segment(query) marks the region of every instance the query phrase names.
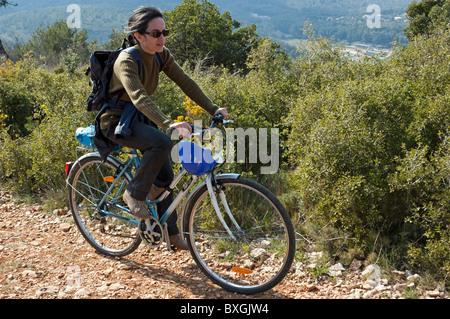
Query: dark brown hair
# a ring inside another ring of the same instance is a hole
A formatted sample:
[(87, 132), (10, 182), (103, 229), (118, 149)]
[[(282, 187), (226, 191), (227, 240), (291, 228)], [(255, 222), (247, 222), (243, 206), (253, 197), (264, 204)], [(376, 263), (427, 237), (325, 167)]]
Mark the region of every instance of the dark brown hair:
[(145, 33), (149, 22), (156, 18), (163, 18), (163, 14), (158, 8), (151, 6), (142, 6), (137, 9), (133, 11), (129, 19), (128, 23), (128, 27), (127, 31), (128, 39), (131, 45), (136, 45), (138, 42), (134, 35), (137, 32), (142, 34)]

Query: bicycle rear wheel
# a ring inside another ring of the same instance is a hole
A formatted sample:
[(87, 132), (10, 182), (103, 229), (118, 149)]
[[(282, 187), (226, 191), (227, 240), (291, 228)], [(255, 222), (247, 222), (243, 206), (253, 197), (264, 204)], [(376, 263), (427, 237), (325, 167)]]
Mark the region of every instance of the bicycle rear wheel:
[[(78, 228), (89, 244), (103, 254), (114, 256), (126, 256), (135, 250), (142, 241), (138, 231), (138, 221), (134, 220), (132, 215), (125, 210), (126, 205), (123, 201), (122, 196), (131, 178), (129, 174), (125, 173), (118, 177), (121, 170), (121, 162), (116, 159), (110, 157), (103, 163), (101, 158), (96, 152), (83, 157), (73, 164), (68, 181), (69, 202), (73, 217)], [(105, 198), (105, 195), (114, 181), (115, 185)]]
[[(283, 279), (291, 267), (295, 251), (295, 236), (293, 227), (289, 216), (282, 204), (268, 189), (257, 183), (240, 177), (239, 179), (218, 179), (217, 199), (222, 212), (222, 216), (233, 236), (230, 235), (220, 220), (214, 208), (206, 185), (198, 190), (190, 202), (184, 220), (184, 227), (187, 231), (185, 235), (194, 259), (203, 272), (214, 282), (225, 289), (238, 293), (251, 294), (263, 292), (273, 287)], [(227, 205), (233, 218), (224, 212)], [(224, 197), (218, 195), (223, 191)]]

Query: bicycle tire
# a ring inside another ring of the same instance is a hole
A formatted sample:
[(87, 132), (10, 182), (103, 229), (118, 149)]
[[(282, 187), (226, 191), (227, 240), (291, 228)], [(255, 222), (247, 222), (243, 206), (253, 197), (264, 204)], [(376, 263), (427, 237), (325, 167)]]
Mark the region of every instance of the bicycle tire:
[[(220, 222), (214, 209), (206, 185), (202, 186), (193, 196), (187, 207), (183, 220), (186, 238), (191, 253), (196, 263), (206, 276), (224, 289), (242, 294), (254, 294), (263, 292), (272, 288), (284, 278), (290, 269), (295, 255), (295, 235), (293, 225), (285, 208), (272, 192), (263, 186), (251, 180), (239, 177), (238, 179), (230, 178), (217, 179), (218, 187), (223, 190), (228, 204), (233, 215), (242, 230), (237, 230), (226, 214), (222, 213), (225, 220), (237, 239), (231, 241), (227, 236), (227, 232)], [(220, 206), (219, 196), (217, 197)]]
[(115, 185), (122, 185), (121, 189), (117, 186), (113, 191), (121, 193), (110, 194), (102, 207), (103, 211), (114, 213), (119, 217), (113, 217), (104, 213), (98, 209), (98, 204), (105, 194), (111, 183), (113, 178), (121, 171), (122, 162), (110, 156), (104, 163), (98, 153), (91, 153), (81, 158), (73, 164), (68, 180), (68, 187), (69, 203), (72, 215), (79, 230), (89, 244), (102, 254), (117, 257), (121, 257), (131, 253), (141, 244), (141, 238), (139, 234), (137, 222), (128, 222), (121, 219), (120, 216), (127, 218), (135, 218), (121, 208), (126, 206), (122, 199), (122, 195), (131, 178), (129, 173), (123, 174), (120, 181)]

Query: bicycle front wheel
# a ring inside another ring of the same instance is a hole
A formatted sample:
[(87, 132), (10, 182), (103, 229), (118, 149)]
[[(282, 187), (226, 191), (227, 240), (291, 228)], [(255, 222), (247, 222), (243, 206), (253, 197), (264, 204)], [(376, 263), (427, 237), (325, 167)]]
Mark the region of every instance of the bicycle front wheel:
[(101, 157), (96, 153), (83, 157), (73, 164), (68, 181), (69, 203), (72, 214), (78, 228), (89, 244), (103, 254), (114, 256), (126, 256), (135, 250), (142, 241), (138, 231), (138, 222), (133, 220), (133, 216), (126, 211), (122, 196), (131, 178), (128, 172), (118, 176), (121, 171), (121, 162), (110, 157), (103, 163)]
[(260, 293), (274, 287), (285, 277), (292, 264), (295, 251), (295, 236), (293, 226), (289, 216), (283, 205), (268, 189), (253, 181), (242, 178), (237, 179), (218, 179), (215, 191), (221, 211), (221, 219), (214, 208), (206, 185), (199, 189), (190, 202), (184, 220), (184, 229), (188, 229), (185, 235), (193, 257), (197, 264), (210, 279), (221, 287), (234, 292), (246, 294)]

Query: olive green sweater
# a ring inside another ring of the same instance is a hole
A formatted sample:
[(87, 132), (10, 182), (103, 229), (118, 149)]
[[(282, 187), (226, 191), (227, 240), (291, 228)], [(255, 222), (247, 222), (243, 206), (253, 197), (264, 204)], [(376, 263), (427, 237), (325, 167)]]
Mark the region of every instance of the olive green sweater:
[[(165, 130), (174, 122), (164, 114), (152, 100), (150, 96), (155, 92), (159, 81), (159, 70), (157, 62), (153, 54), (146, 53), (138, 44), (137, 47), (142, 58), (143, 74), (142, 83), (139, 75), (138, 66), (132, 57), (126, 52), (121, 52), (114, 65), (114, 72), (111, 81), (109, 93), (113, 95), (125, 89), (124, 94), (119, 98), (127, 102), (132, 102), (140, 112), (141, 112), (159, 127)], [(162, 71), (182, 89), (182, 91), (196, 103), (212, 115), (219, 109), (212, 102), (204, 93), (192, 78), (188, 76), (176, 62), (168, 49), (164, 48), (162, 56), (164, 62)], [(121, 110), (107, 109), (100, 119), (100, 124), (102, 129), (106, 129), (111, 123), (117, 123), (120, 117)]]

